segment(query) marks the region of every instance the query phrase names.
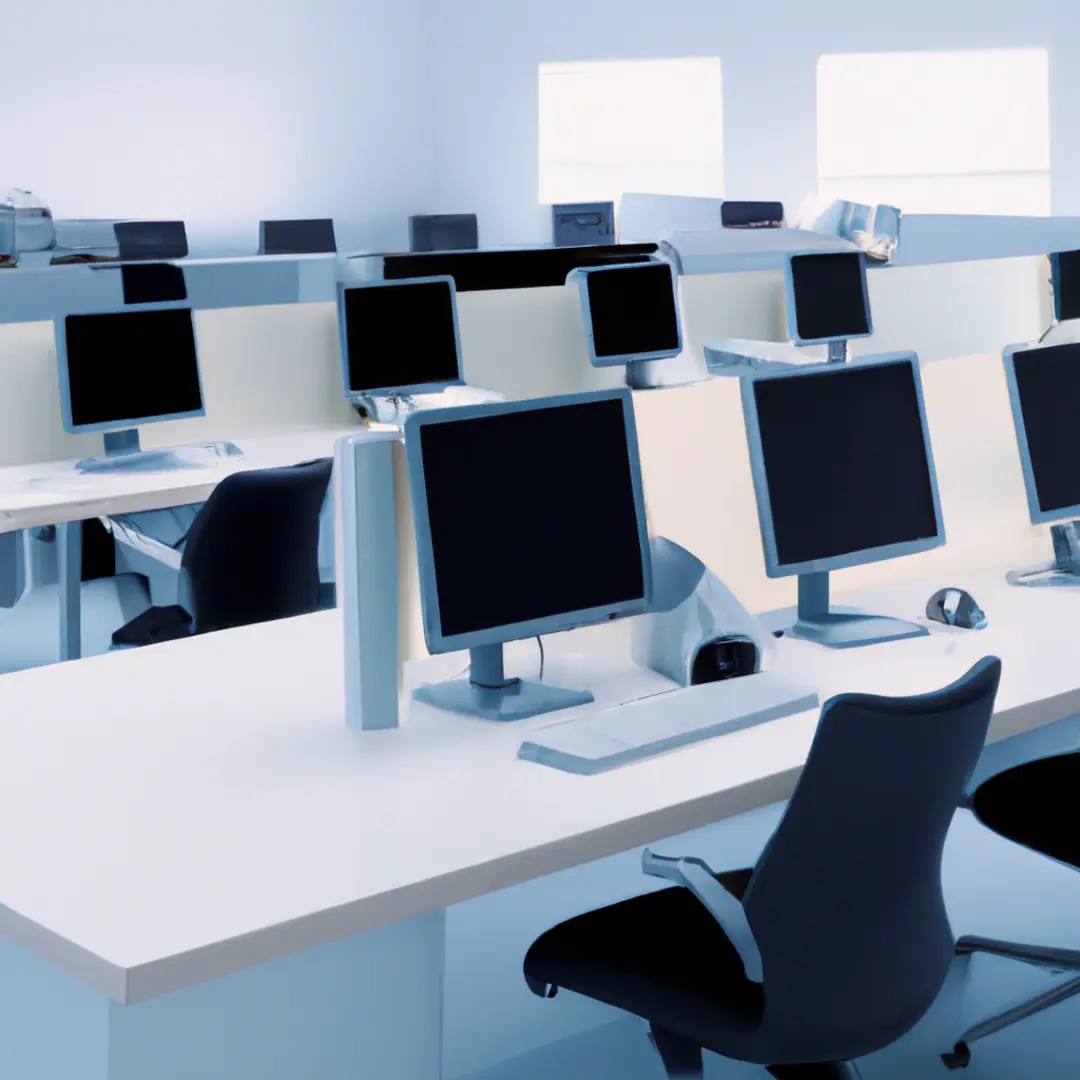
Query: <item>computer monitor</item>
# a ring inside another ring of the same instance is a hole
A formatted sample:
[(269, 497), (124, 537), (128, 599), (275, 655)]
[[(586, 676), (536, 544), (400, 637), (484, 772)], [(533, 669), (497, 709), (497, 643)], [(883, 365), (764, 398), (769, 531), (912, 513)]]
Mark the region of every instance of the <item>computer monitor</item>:
[(348, 400), (362, 404), (376, 397), (404, 397), (420, 393), (434, 393), (463, 383), (455, 285), (452, 278), (442, 276), (395, 281), (384, 281), (354, 285), (339, 284), (338, 316), (345, 392)]
[(186, 258), (190, 252), (184, 221), (119, 221), (114, 223), (113, 228), (118, 247), (120, 259), (126, 261), (176, 259)]
[(441, 215), (413, 215), (409, 219), (410, 252), (416, 253), (429, 252), (447, 252), (478, 249), (479, 244), (477, 215), (473, 214), (445, 214)]
[(860, 251), (795, 254), (787, 256), (785, 274), (785, 293), (789, 339), (800, 346), (846, 341), (871, 336), (872, 326), (866, 271), (866, 256)]
[(674, 272), (670, 265), (659, 260), (636, 264), (602, 266), (574, 271), (579, 289), (590, 361), (596, 367), (616, 366), (671, 357), (683, 351)]
[(1037, 525), (1080, 517), (1080, 464), (1077, 460), (1076, 442), (1080, 427), (1080, 342), (1042, 347), (1009, 347), (1004, 353), (1005, 372), (1025, 483), (1031, 522)]
[(67, 316), (55, 325), (64, 429), (70, 433), (123, 430), (154, 422), (204, 416), (205, 412), (191, 308), (157, 305), (132, 310)]
[(1003, 351), (1004, 365), (1031, 521), (1034, 525), (1050, 524), (1054, 556), (1050, 565), (1008, 572), (1007, 578), (1012, 584), (1080, 586), (1080, 530), (1076, 524), (1080, 514), (1080, 473), (1074, 445), (1080, 426), (1080, 342), (1038, 347), (1012, 346)]
[(504, 677), (502, 644), (645, 612), (651, 592), (651, 563), (632, 400), (628, 389), (519, 402), (502, 402), (414, 413), (405, 422), (405, 443), (417, 543), (424, 631), (430, 653), (470, 649), (470, 677), (421, 688), (417, 699), (450, 711), (497, 720), (518, 719), (590, 702), (590, 693)]
[(799, 575), (799, 614), (792, 633), (830, 646), (844, 647), (925, 634), (925, 626), (828, 608), (828, 572), (834, 570), (929, 550), (944, 544), (945, 537), (917, 358), (909, 352), (848, 363), (767, 373), (743, 380), (742, 389), (747, 436), (767, 573), (771, 577)]
[(1053, 292), (1055, 319), (1059, 322), (1080, 319), (1080, 250), (1056, 253), (1051, 255), (1051, 276)]
[(286, 219), (282, 220), (261, 220), (259, 227), (259, 255), (334, 254), (337, 250), (333, 219)]

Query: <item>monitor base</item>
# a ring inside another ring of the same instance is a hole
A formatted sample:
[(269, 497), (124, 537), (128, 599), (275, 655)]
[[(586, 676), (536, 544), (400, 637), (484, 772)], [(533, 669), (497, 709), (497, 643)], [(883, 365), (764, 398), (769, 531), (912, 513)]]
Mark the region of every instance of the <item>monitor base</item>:
[(1051, 564), (1041, 567), (1009, 571), (1006, 575), (1007, 582), (1011, 585), (1023, 587), (1039, 587), (1080, 588), (1080, 571), (1072, 567), (1065, 567)]
[(1047, 565), (1021, 570), (1010, 571), (1005, 575), (1008, 584), (1025, 587), (1056, 587), (1075, 588), (1080, 587), (1080, 522), (1051, 524), (1051, 536), (1055, 559)]
[(498, 393), (462, 384), (454, 384), (442, 391), (422, 394), (382, 396), (374, 395), (350, 395), (350, 402), (364, 411), (369, 419), (375, 422), (396, 425), (403, 423), (406, 417), (412, 413), (423, 410), (449, 408), (505, 400), (504, 396)]
[(796, 622), (788, 632), (792, 637), (805, 639), (832, 648), (857, 647), (929, 635), (928, 627), (892, 617), (871, 615), (848, 609), (831, 609), (829, 597), (829, 576), (827, 571), (800, 575), (798, 579), (798, 613)]
[(928, 628), (919, 624), (891, 617), (831, 611), (806, 619), (800, 618), (789, 631), (790, 637), (808, 640), (833, 648), (858, 647), (915, 637), (928, 636)]
[(244, 456), (242, 450), (232, 442), (218, 442), (167, 449), (139, 450), (113, 453), (101, 458), (89, 458), (78, 461), (75, 467), (78, 472), (85, 474), (101, 474), (147, 472), (209, 468), (220, 458)]
[(443, 710), (496, 722), (513, 721), (592, 703), (593, 695), (586, 691), (575, 691), (506, 677), (504, 671), (503, 645), (499, 643), (477, 647), (470, 650), (470, 673), (468, 678), (419, 687), (414, 692), (415, 699)]
[(420, 687), (413, 692), (416, 700), (442, 710), (494, 722), (510, 722), (592, 703), (595, 697), (589, 692), (572, 690), (519, 680), (512, 680), (502, 687), (479, 686), (466, 679)]

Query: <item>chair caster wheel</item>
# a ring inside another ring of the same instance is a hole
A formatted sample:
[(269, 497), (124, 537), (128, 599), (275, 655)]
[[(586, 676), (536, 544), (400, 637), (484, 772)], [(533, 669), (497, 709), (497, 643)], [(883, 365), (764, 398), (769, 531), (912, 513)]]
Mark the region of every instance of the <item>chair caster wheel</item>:
[(963, 1042), (957, 1043), (952, 1051), (941, 1055), (942, 1060), (948, 1070), (953, 1070), (966, 1068), (970, 1064), (971, 1058), (971, 1051), (968, 1045)]

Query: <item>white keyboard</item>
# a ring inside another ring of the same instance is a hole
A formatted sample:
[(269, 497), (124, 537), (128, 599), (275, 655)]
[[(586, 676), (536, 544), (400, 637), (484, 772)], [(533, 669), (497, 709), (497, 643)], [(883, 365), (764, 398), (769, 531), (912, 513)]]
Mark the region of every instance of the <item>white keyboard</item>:
[(701, 741), (789, 715), (817, 708), (820, 703), (817, 693), (765, 672), (674, 690), (555, 723), (537, 730), (521, 745), (518, 757), (571, 773), (586, 775), (599, 773)]

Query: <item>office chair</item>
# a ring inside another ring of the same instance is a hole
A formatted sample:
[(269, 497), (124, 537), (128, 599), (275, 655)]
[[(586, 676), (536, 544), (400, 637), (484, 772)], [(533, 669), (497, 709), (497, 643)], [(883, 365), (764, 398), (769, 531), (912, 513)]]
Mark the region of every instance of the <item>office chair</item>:
[(289, 467), (235, 473), (221, 480), (197, 515), (184, 542), (180, 565), (179, 604), (170, 607), (149, 609), (113, 633), (114, 646), (134, 646), (299, 615), (318, 610), (321, 599), (318, 564), (319, 517), (332, 472), (332, 459), (322, 459)]
[(1000, 660), (983, 659), (956, 683), (928, 695), (896, 699), (858, 694), (838, 696), (825, 703), (808, 759), (782, 820), (754, 868), (716, 874), (702, 860), (643, 853), (643, 871), (677, 884), (569, 920), (543, 934), (528, 951), (523, 969), (529, 989), (544, 998), (562, 987), (642, 1017), (671, 1080), (703, 1077), (703, 1049), (764, 1067), (775, 1079), (859, 1077), (855, 1060), (887, 1046), (913, 1028), (939, 996), (958, 948), (945, 909), (940, 876), (944, 840), (985, 741), (1000, 677)]
[[(1080, 753), (1071, 752), (1029, 761), (1003, 771), (982, 782), (965, 804), (983, 825), (1004, 838), (1080, 870), (1080, 832), (1076, 825), (1080, 808)], [(965, 1067), (971, 1060), (971, 1044), (1079, 994), (1080, 990), (1080, 951), (994, 942), (988, 951), (1055, 972), (1070, 972), (1071, 976), (1032, 998), (966, 1030), (951, 1054), (943, 1055), (950, 1068)]]

